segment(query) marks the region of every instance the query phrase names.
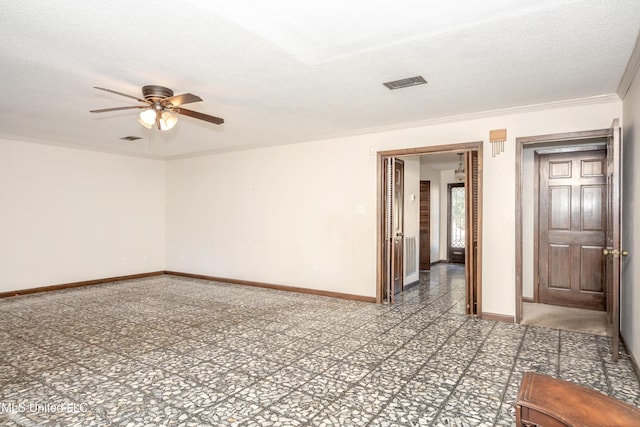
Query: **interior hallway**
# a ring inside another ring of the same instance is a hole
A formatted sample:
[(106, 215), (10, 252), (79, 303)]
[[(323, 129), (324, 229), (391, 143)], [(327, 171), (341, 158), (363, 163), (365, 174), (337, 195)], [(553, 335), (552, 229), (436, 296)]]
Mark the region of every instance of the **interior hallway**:
[[(394, 306), (381, 305), (168, 276), (163, 276), (11, 298), (0, 299), (0, 384), (0, 425), (180, 425), (396, 426), (401, 425), (483, 425), (511, 426), (514, 422), (514, 401), (523, 372), (531, 370), (586, 385), (640, 407), (640, 384), (625, 353), (616, 364), (610, 361), (608, 337), (476, 319), (464, 315), (464, 278), (454, 272), (463, 266), (435, 265), (429, 273), (421, 274), (421, 283), (400, 296)], [(19, 410), (19, 404), (48, 403), (78, 410), (65, 412)]]

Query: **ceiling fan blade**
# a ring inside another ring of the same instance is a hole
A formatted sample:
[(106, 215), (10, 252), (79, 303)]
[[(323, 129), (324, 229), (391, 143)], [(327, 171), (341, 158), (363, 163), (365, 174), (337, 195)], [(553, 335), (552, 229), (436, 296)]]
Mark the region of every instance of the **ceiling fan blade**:
[(132, 109), (138, 109), (149, 108), (149, 106), (148, 105), (144, 105), (142, 106), (135, 106), (119, 107), (100, 109), (94, 110), (90, 110), (90, 112), (95, 113), (107, 112), (114, 111)]
[(176, 108), (171, 110), (172, 111), (178, 114), (184, 115), (216, 124), (220, 124), (224, 123), (224, 119), (217, 117), (198, 112), (182, 108)]
[(176, 107), (184, 104), (203, 101), (199, 96), (189, 93), (185, 93), (187, 94), (183, 94), (170, 97), (163, 100), (163, 104), (167, 104), (169, 103)]
[(99, 87), (93, 87), (96, 89), (116, 94), (130, 98), (134, 99), (140, 102), (142, 102), (146, 104), (149, 104), (149, 102), (143, 99), (130, 95), (115, 91), (110, 89)]

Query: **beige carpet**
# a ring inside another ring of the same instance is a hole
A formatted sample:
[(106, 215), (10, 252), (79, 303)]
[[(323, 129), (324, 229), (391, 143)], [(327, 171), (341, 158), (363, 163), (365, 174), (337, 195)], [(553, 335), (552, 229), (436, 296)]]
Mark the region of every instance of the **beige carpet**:
[(533, 303), (523, 303), (523, 324), (548, 327), (558, 329), (592, 334), (606, 336), (610, 336), (611, 332), (608, 325), (606, 312), (590, 310)]

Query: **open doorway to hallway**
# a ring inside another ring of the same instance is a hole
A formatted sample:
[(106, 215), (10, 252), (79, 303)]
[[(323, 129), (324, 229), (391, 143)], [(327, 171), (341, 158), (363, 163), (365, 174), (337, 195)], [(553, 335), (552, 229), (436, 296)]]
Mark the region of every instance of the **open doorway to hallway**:
[[(460, 260), (466, 284), (466, 309), (468, 314), (479, 314), (480, 292), (480, 240), (481, 194), (481, 142), (401, 150), (378, 153), (379, 164), (378, 257), (378, 302), (394, 302), (398, 289), (397, 280), (399, 276), (403, 277), (402, 290), (418, 285), (424, 272), (430, 270), (432, 265), (454, 261), (450, 248), (455, 245), (456, 251), (463, 254)], [(452, 207), (450, 192), (450, 185), (457, 189), (463, 188), (462, 204), (458, 199), (457, 208), (459, 218), (451, 215)], [(397, 166), (403, 170), (402, 190), (397, 185)], [(394, 206), (400, 199), (403, 204), (401, 210)], [(456, 178), (455, 171), (461, 168), (465, 171)], [(404, 191), (401, 198), (394, 191)], [(398, 223), (402, 223), (402, 231), (398, 232)], [(397, 218), (398, 213), (403, 212), (403, 219)], [(401, 265), (396, 262), (400, 259), (405, 260)], [(429, 200), (422, 200), (426, 193)], [(450, 229), (455, 229), (457, 233), (451, 233)], [(402, 255), (398, 256), (398, 251), (402, 251)]]

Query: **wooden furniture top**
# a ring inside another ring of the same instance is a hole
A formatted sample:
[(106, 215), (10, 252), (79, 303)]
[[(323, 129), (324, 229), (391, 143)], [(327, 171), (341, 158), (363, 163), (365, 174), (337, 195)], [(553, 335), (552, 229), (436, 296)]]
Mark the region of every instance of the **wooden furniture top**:
[(640, 409), (588, 388), (569, 382), (526, 371), (521, 384), (516, 405), (529, 408), (549, 416), (570, 426), (640, 426)]

